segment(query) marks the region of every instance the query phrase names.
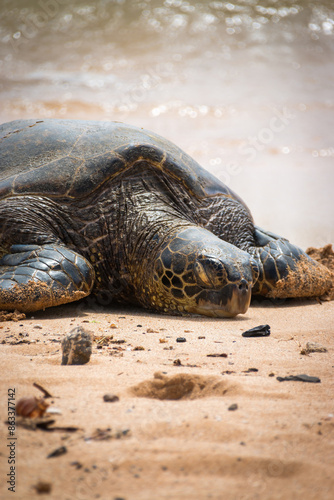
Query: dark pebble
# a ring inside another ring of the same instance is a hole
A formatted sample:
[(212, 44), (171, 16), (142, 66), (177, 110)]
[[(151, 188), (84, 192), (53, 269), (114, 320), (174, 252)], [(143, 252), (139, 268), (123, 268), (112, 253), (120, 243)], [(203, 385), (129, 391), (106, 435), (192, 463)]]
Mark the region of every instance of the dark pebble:
[(81, 365), (85, 364), (89, 362), (92, 351), (92, 339), (90, 333), (80, 326), (71, 330), (67, 336), (63, 338), (61, 343), (62, 351), (62, 365)]
[(260, 325), (244, 332), (242, 334), (243, 337), (258, 337), (269, 336), (271, 332), (270, 331), (270, 326), (266, 324), (267, 325)]
[(229, 412), (230, 411), (234, 411), (238, 409), (238, 405), (236, 403), (231, 405), (228, 407)]
[(51, 492), (52, 487), (51, 483), (46, 482), (42, 481), (40, 481), (35, 485), (33, 486), (37, 493), (40, 494), (47, 494)]
[(207, 357), (222, 357), (227, 358), (228, 355), (225, 353), (216, 353), (214, 354), (208, 354)]
[(104, 402), (115, 402), (119, 401), (119, 397), (117, 395), (111, 394), (105, 394), (103, 397)]
[(74, 461), (69, 464), (72, 466), (73, 466), (77, 469), (80, 469), (84, 466), (78, 461)]
[(284, 381), (298, 381), (312, 383), (320, 383), (321, 381), (321, 379), (317, 377), (309, 376), (305, 374), (301, 374), (299, 375), (292, 375), (284, 377), (276, 377), (277, 380), (281, 382)]
[(56, 449), (47, 456), (47, 458), (51, 458), (60, 456), (66, 453), (67, 453), (67, 448), (64, 446), (62, 446)]
[(176, 340), (176, 342), (182, 343), (187, 341), (185, 337), (178, 337)]

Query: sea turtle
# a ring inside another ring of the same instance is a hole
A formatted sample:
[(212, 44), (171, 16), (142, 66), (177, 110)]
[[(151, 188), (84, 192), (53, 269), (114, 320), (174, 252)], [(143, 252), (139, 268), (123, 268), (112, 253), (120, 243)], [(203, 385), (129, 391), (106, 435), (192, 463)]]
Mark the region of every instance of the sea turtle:
[(121, 123), (48, 119), (44, 120), (19, 120), (0, 126), (0, 309), (29, 312), (77, 300), (93, 293), (104, 297), (104, 301), (114, 299), (141, 305), (149, 309), (172, 314), (194, 313), (217, 317), (234, 316), (247, 311), (252, 293), (272, 297), (316, 296), (325, 292), (331, 286), (331, 276), (328, 270), (311, 259), (301, 250), (284, 239), (255, 226), (248, 208), (237, 195), (177, 147), (163, 138), (148, 131)]

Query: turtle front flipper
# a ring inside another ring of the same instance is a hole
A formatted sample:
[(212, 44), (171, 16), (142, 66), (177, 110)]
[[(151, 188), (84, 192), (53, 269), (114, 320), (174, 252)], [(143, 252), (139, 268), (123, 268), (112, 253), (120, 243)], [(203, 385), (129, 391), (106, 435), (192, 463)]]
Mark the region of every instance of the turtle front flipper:
[(35, 245), (13, 245), (10, 250), (11, 253), (4, 255), (0, 261), (0, 309), (7, 310), (16, 309), (23, 312), (30, 312), (78, 300), (90, 294), (95, 278), (94, 270), (89, 262), (79, 254), (63, 246), (50, 244), (41, 246)]
[(255, 259), (259, 267), (259, 277), (253, 289), (253, 294), (265, 296), (273, 298), (285, 298), (304, 297), (321, 296), (333, 286), (333, 280), (334, 276), (329, 269), (312, 259), (300, 248), (292, 244), (286, 239), (278, 236), (270, 232), (265, 231), (255, 226), (254, 235), (256, 247), (251, 247), (248, 251)]

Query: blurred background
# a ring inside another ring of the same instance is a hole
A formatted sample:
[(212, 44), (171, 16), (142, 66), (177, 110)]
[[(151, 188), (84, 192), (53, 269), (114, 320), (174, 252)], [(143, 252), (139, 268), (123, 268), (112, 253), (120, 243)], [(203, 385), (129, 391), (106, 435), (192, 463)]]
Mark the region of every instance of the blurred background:
[(143, 0), (0, 0), (0, 122), (24, 118), (66, 118), (122, 121), (153, 130), (174, 142), (238, 193), (248, 203), (257, 224), (287, 237), (304, 248), (334, 242), (334, 207), (333, 198), (334, 176), (334, 3), (329, 0), (246, 0), (230, 2), (223, 1)]

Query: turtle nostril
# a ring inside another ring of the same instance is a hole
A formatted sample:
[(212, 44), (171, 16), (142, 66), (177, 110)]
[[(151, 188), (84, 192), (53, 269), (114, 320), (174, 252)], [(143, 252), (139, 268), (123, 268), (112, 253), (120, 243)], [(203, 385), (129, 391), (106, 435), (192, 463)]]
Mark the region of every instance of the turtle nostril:
[(240, 291), (248, 291), (248, 284), (246, 280), (244, 279), (243, 278), (240, 282), (238, 287)]

